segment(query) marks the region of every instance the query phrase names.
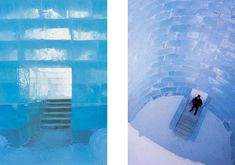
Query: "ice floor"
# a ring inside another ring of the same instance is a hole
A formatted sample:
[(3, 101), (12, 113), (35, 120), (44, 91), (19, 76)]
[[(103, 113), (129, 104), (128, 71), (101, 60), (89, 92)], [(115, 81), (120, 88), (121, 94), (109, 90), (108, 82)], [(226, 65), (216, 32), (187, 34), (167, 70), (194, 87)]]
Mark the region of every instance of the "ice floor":
[(70, 130), (42, 130), (33, 138), (32, 138), (28, 144), (17, 149), (12, 148), (8, 146), (9, 147), (2, 148), (0, 159), (1, 165), (18, 165), (16, 164), (23, 165), (79, 165), (101, 165), (98, 159), (97, 161), (95, 158), (90, 145), (70, 144)]
[[(230, 155), (231, 151), (229, 138), (229, 134), (223, 126), (222, 122), (212, 113), (208, 111), (204, 120), (197, 138), (194, 142), (190, 141), (186, 141), (179, 137), (175, 135), (169, 127), (170, 122), (182, 98), (181, 96), (172, 96), (170, 97), (162, 97), (158, 99), (151, 101), (139, 112), (135, 118), (131, 123), (134, 128), (140, 132), (140, 135), (145, 136), (148, 140), (152, 141), (153, 146), (157, 144), (172, 152), (181, 157), (189, 159), (195, 162), (200, 162), (207, 165), (231, 165)], [(128, 152), (143, 152), (142, 154), (147, 156), (145, 158), (144, 155), (141, 159), (148, 161), (152, 159), (155, 159), (162, 156), (157, 153), (159, 152), (151, 153), (149, 149), (146, 155), (146, 149), (143, 149), (139, 151), (133, 151), (133, 142), (130, 146), (132, 150)], [(139, 163), (134, 161), (135, 163), (129, 165), (135, 165)], [(130, 142), (135, 140), (133, 139), (129, 139)], [(166, 165), (170, 161), (166, 160)], [(152, 154), (152, 158), (148, 156)], [(149, 165), (155, 165), (150, 163)], [(130, 137), (130, 131), (129, 134)]]

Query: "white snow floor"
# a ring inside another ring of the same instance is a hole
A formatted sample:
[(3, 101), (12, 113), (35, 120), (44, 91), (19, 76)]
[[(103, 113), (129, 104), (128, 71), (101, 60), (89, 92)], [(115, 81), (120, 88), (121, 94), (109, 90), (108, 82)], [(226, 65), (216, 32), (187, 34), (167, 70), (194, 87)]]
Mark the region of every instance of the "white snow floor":
[[(140, 132), (140, 135), (144, 136), (151, 142), (153, 146), (157, 144), (174, 153), (180, 156), (191, 160), (197, 162), (201, 162), (207, 165), (232, 165), (231, 161), (230, 156), (231, 151), (229, 139), (229, 134), (223, 126), (222, 122), (212, 113), (208, 111), (200, 129), (198, 136), (195, 142), (190, 141), (186, 141), (179, 137), (175, 135), (171, 129), (169, 129), (169, 125), (178, 106), (182, 98), (181, 96), (172, 96), (170, 97), (162, 97), (158, 99), (151, 101), (138, 113), (136, 117), (131, 123), (134, 128)], [(139, 140), (140, 144), (136, 144), (131, 141), (136, 141), (136, 138), (140, 138), (141, 136), (135, 137), (129, 127), (129, 156), (132, 155), (129, 159), (130, 165), (138, 165), (138, 159), (131, 160), (135, 157), (135, 154), (140, 155), (144, 155), (140, 158), (149, 162), (150, 159), (155, 159), (160, 158), (163, 156), (157, 152), (152, 153), (153, 150), (149, 150), (145, 148), (142, 143), (150, 143), (143, 140)], [(168, 159), (163, 165), (173, 164), (177, 164), (173, 162), (169, 163), (169, 160), (175, 160), (173, 159)], [(135, 151), (137, 145), (143, 146), (143, 148), (139, 151)], [(157, 163), (146, 163), (142, 161), (142, 164), (154, 165)]]
[(143, 136), (138, 136), (138, 131), (136, 130), (129, 124), (128, 131), (129, 129), (129, 140), (128, 145), (129, 143), (129, 165), (173, 165), (171, 164), (178, 165), (201, 165), (203, 164), (197, 162), (193, 162), (187, 159), (180, 157), (169, 151), (165, 149), (156, 143)]
[(0, 150), (0, 164), (3, 165), (79, 165), (100, 165), (93, 155), (91, 149), (89, 145), (70, 144), (70, 134), (69, 130), (41, 130), (28, 144), (23, 147), (17, 149), (11, 148), (5, 148), (2, 152), (2, 154)]

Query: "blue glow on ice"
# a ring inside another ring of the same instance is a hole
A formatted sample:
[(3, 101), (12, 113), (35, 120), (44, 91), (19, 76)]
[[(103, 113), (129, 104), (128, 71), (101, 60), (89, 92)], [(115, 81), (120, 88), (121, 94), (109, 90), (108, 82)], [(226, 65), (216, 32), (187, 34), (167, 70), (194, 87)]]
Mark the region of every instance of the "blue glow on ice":
[[(3, 134), (11, 144), (20, 145), (26, 142), (32, 135), (38, 127), (40, 120), (41, 109), (45, 104), (44, 100), (48, 98), (62, 98), (72, 98), (72, 130), (74, 142), (76, 141), (78, 132), (89, 131), (94, 132), (99, 129), (107, 127), (107, 58), (107, 0), (43, 0), (29, 1), (7, 0), (5, 1), (0, 1), (0, 99), (0, 134)], [(10, 128), (16, 129), (15, 133)], [(62, 90), (62, 85), (65, 90)]]
[[(235, 147), (235, 113), (234, 109), (235, 105), (234, 99), (235, 95), (235, 48), (235, 25), (234, 9), (235, 5), (234, 0), (224, 0), (212, 1), (208, 0), (202, 1), (187, 0), (183, 1), (179, 0), (153, 0), (149, 1), (137, 0), (130, 0), (129, 3), (129, 121), (132, 121), (135, 116), (139, 111), (148, 101), (163, 96), (178, 95), (182, 95), (186, 96), (193, 87), (204, 91), (208, 93), (210, 97), (210, 101), (205, 108), (211, 111), (223, 121), (224, 125), (228, 131), (231, 131), (231, 146)], [(233, 161), (235, 161), (235, 151), (232, 152)]]

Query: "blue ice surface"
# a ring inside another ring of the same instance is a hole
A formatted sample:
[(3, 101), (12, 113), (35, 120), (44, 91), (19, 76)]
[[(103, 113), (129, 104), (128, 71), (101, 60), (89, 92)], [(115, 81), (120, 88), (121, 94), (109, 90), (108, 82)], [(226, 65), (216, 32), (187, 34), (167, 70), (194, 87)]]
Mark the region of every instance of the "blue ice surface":
[[(43, 85), (39, 88), (37, 83), (42, 83), (49, 82), (49, 87), (54, 85), (54, 89), (59, 87), (54, 81), (59, 84), (63, 82), (60, 78), (49, 81), (48, 78), (37, 78), (35, 77), (44, 73), (34, 68), (70, 68), (72, 73), (72, 85), (67, 89), (72, 89), (71, 95), (72, 103), (72, 132), (76, 135), (86, 131), (94, 132), (99, 129), (107, 127), (107, 25), (107, 0), (79, 0), (75, 1), (71, 0), (42, 0), (30, 1), (6, 0), (0, 2), (0, 84), (0, 134), (5, 136), (10, 144), (17, 146), (24, 144), (39, 129), (40, 121), (40, 116), (45, 105), (45, 101), (48, 97), (47, 92)], [(79, 138), (75, 135), (74, 139)]]
[[(206, 107), (210, 111), (212, 112), (223, 122), (226, 129), (230, 131), (232, 140), (234, 141), (234, 125), (235, 115), (234, 111), (235, 103), (233, 98), (235, 97), (235, 67), (234, 32), (235, 28), (234, 23), (235, 4), (233, 0), (219, 1), (212, 1), (208, 0), (202, 1), (187, 0), (189, 1), (171, 0), (151, 0), (147, 2), (143, 0), (129, 0), (129, 54), (128, 58), (129, 66), (129, 83), (129, 122), (133, 120), (135, 116), (148, 101), (163, 96), (180, 95), (187, 96), (188, 90), (194, 88), (201, 89), (210, 95), (210, 101)], [(232, 159), (235, 163), (234, 143), (231, 143), (232, 149)]]

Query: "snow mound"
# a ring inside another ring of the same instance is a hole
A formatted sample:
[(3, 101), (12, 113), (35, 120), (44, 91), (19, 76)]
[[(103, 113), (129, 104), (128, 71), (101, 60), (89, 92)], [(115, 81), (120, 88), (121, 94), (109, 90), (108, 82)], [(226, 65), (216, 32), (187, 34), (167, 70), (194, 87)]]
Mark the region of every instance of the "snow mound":
[(3, 136), (0, 135), (0, 153), (8, 144), (8, 143), (7, 139)]
[(103, 128), (98, 130), (91, 136), (90, 141), (90, 146), (93, 156), (94, 154), (95, 159), (99, 160), (101, 164), (99, 165), (106, 165), (107, 163), (107, 129), (105, 128)]
[(200, 163), (194, 162), (184, 158), (180, 157), (169, 151), (145, 137), (143, 136), (140, 137), (137, 130), (136, 130), (129, 124), (128, 128), (129, 130), (129, 165), (146, 165), (168, 165), (172, 164), (181, 165), (203, 165)]

